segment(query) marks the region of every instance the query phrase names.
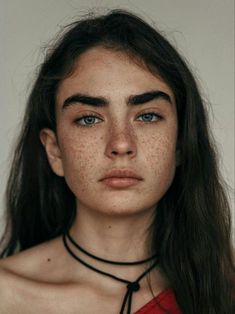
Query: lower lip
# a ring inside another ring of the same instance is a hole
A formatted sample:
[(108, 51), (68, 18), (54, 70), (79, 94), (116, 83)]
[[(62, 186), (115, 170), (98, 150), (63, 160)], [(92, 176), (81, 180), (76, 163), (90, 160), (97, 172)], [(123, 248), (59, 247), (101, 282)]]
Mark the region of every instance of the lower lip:
[(110, 187), (117, 188), (123, 188), (132, 186), (137, 184), (141, 182), (141, 180), (134, 178), (126, 178), (112, 177), (110, 178), (109, 178), (102, 180), (103, 183)]

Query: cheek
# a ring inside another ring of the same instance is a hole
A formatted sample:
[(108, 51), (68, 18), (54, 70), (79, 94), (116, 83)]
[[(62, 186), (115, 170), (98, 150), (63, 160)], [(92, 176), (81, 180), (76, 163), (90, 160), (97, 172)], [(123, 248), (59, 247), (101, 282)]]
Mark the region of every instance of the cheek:
[(161, 137), (154, 141), (150, 142), (147, 149), (146, 150), (146, 157), (149, 164), (154, 168), (158, 165), (164, 165), (167, 163), (171, 163), (172, 159), (175, 155), (175, 145), (165, 137)]
[(96, 156), (98, 156), (99, 140), (94, 136), (90, 138), (84, 138), (81, 134), (81, 136), (70, 134), (64, 134), (60, 139), (60, 144), (62, 160), (65, 178), (66, 181), (71, 188), (75, 185), (79, 185), (81, 189), (86, 189), (86, 182), (91, 182), (92, 176), (97, 168), (95, 167), (96, 161)]
[(157, 135), (153, 135), (149, 137), (149, 140), (145, 147), (145, 163), (150, 172), (149, 174), (152, 179), (157, 185), (168, 186), (172, 182), (175, 172), (175, 161), (176, 141), (176, 137), (175, 132), (170, 133), (166, 133), (162, 133)]

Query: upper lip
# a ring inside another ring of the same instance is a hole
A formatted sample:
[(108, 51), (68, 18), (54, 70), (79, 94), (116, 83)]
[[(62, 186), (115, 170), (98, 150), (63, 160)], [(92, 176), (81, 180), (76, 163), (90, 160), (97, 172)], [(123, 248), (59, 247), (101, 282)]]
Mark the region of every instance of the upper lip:
[(137, 173), (132, 170), (128, 169), (113, 169), (109, 171), (108, 171), (101, 180), (103, 180), (109, 178), (115, 177), (122, 178), (135, 178), (139, 180), (143, 180), (143, 178), (137, 174)]

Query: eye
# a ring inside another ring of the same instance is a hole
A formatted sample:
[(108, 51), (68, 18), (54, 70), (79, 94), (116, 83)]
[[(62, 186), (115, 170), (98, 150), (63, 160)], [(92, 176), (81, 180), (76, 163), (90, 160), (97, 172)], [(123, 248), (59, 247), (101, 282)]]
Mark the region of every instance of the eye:
[[(101, 119), (96, 116), (92, 114), (86, 115), (86, 113), (75, 120), (75, 123), (81, 126), (89, 127), (94, 125), (100, 123)], [(148, 122), (146, 123), (155, 122), (159, 120), (163, 118), (159, 115), (153, 112), (148, 112), (139, 116), (138, 119), (141, 118), (143, 122)]]
[(75, 120), (76, 123), (83, 126), (91, 126), (95, 124), (100, 123), (98, 122), (95, 123), (96, 120), (102, 120), (97, 117), (97, 116), (89, 114), (90, 115), (84, 115)]
[(143, 119), (142, 121), (145, 122), (154, 122), (160, 120), (162, 117), (159, 115), (153, 112), (148, 112), (146, 113), (145, 113), (139, 116), (140, 117), (144, 118)]

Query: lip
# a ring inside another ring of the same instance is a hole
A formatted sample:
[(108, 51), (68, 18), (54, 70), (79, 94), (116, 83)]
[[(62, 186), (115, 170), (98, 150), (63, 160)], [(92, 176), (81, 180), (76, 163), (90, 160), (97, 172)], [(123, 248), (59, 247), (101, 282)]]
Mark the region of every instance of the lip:
[(105, 174), (105, 176), (99, 181), (101, 181), (105, 184), (110, 187), (117, 188), (123, 188), (132, 186), (137, 184), (144, 180), (143, 179), (143, 178), (137, 174), (137, 173), (132, 170), (128, 169), (112, 169), (112, 170)]
[(132, 186), (137, 184), (141, 182), (141, 180), (134, 178), (130, 178), (124, 177), (126, 178), (114, 177), (110, 177), (112, 178), (107, 178), (102, 180), (103, 183), (108, 186), (114, 188), (124, 188)]
[(104, 175), (100, 181), (105, 180), (103, 179), (114, 178), (132, 178), (140, 180), (143, 180), (143, 178), (134, 171), (129, 169), (112, 169)]

